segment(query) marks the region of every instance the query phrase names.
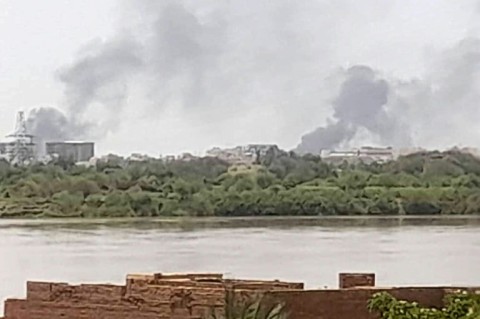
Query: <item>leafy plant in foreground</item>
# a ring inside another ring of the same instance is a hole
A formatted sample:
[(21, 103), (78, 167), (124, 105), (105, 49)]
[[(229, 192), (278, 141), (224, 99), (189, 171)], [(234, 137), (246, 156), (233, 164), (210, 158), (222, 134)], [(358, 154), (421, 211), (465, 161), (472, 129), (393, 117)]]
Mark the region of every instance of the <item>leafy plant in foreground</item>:
[(257, 294), (245, 296), (234, 291), (226, 291), (224, 314), (223, 312), (219, 315), (213, 307), (205, 319), (287, 319), (287, 312), (285, 308), (285, 304), (277, 301), (269, 300), (263, 296)]
[(369, 311), (379, 314), (382, 319), (480, 319), (480, 291), (475, 292), (459, 291), (447, 296), (445, 302), (445, 307), (441, 309), (422, 307), (416, 302), (409, 302), (402, 300), (398, 300), (386, 292), (377, 293), (373, 295), (368, 304)]

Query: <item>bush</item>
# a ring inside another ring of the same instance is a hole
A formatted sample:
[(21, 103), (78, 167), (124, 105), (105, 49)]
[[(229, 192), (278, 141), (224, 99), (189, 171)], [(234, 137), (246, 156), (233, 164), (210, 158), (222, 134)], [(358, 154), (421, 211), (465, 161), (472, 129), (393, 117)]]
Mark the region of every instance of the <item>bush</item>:
[(445, 303), (445, 307), (441, 309), (421, 307), (417, 302), (409, 302), (397, 299), (385, 292), (374, 294), (369, 301), (367, 306), (370, 311), (378, 314), (382, 319), (476, 319), (480, 318), (480, 291), (474, 292), (460, 291), (446, 296)]

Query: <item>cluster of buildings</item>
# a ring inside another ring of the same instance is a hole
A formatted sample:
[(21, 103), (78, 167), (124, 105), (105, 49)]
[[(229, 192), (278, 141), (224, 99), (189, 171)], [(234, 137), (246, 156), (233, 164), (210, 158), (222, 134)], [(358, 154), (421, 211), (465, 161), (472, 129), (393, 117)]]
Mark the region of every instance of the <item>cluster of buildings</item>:
[(254, 164), (261, 157), (265, 156), (269, 150), (275, 152), (279, 151), (278, 145), (270, 144), (249, 144), (249, 145), (223, 149), (218, 147), (213, 148), (207, 151), (206, 154), (209, 157), (214, 157), (225, 161), (231, 164)]
[[(87, 165), (94, 165), (98, 161), (108, 161), (109, 156), (95, 158), (95, 146), (93, 142), (71, 141), (43, 141), (29, 133), (25, 117), (23, 112), (19, 112), (17, 118), (14, 132), (6, 136), (4, 140), (0, 142), (0, 158), (16, 165), (27, 165), (34, 162), (47, 162), (57, 159), (61, 159)], [(367, 164), (376, 163), (383, 163), (394, 160), (400, 156), (425, 151), (421, 148), (397, 149), (390, 147), (377, 147), (366, 146), (347, 150), (324, 150), (319, 154), (324, 161), (334, 164), (363, 162)], [(207, 157), (217, 158), (233, 165), (249, 165), (257, 163), (260, 158), (270, 152), (275, 155), (282, 152), (276, 144), (250, 144), (231, 148), (215, 147), (205, 152)], [(163, 156), (159, 158), (166, 161), (190, 161), (199, 157), (188, 153), (184, 153), (177, 156)], [(129, 161), (146, 161), (153, 158), (149, 156), (135, 153), (124, 160)], [(468, 148), (454, 148), (454, 150), (468, 153), (480, 158), (480, 150)]]
[[(238, 146), (231, 148), (225, 148), (215, 147), (205, 152), (205, 157), (216, 158), (233, 165), (250, 165), (256, 163), (259, 159), (259, 158), (264, 156), (270, 151), (274, 152), (275, 155), (281, 152), (277, 145), (271, 144), (248, 144), (250, 145)], [(202, 157), (186, 152), (178, 155), (171, 155), (161, 156), (158, 158), (166, 162), (179, 161), (188, 162)], [(124, 160), (131, 162), (140, 162), (155, 159), (149, 156), (137, 153), (133, 153)], [(108, 156), (97, 159), (103, 161), (108, 161)]]
[[(205, 152), (205, 157), (216, 158), (233, 165), (249, 165), (254, 164), (262, 157), (266, 155), (269, 151), (275, 154), (279, 154), (281, 151), (277, 145), (271, 144), (248, 144), (250, 145), (238, 146), (231, 148), (225, 148), (215, 147)], [(159, 159), (166, 162), (178, 161), (187, 162), (195, 160), (202, 157), (202, 156), (186, 152), (178, 155), (166, 155), (164, 156), (160, 155)], [(126, 162), (143, 162), (156, 159), (151, 156), (137, 153), (134, 153), (123, 159)], [(108, 161), (115, 155), (108, 155), (98, 158), (92, 158), (91, 163), (99, 161)]]
[[(375, 162), (382, 163), (394, 160), (401, 155), (405, 155), (421, 151), (421, 149), (394, 149), (390, 147), (377, 147), (366, 146), (347, 150), (324, 150), (319, 154), (324, 161), (334, 164), (340, 164), (345, 162), (350, 163), (355, 163), (362, 162), (368, 164)], [(211, 149), (206, 152), (206, 156), (218, 158), (232, 164), (252, 164), (256, 162), (258, 158), (266, 155), (268, 151), (273, 151), (275, 155), (282, 152), (277, 145), (271, 144), (250, 144), (252, 145), (239, 146), (232, 148), (222, 148), (216, 147)]]
[[(61, 159), (78, 163), (87, 162), (94, 157), (94, 142), (68, 141), (44, 142), (28, 132), (25, 116), (23, 112), (18, 113), (14, 132), (6, 136), (4, 140), (0, 142), (0, 158), (14, 165), (27, 165), (36, 162), (48, 162), (55, 159)], [(38, 150), (45, 148), (45, 155)], [(44, 145), (39, 145), (39, 143), (44, 143)]]
[(321, 156), (325, 161), (335, 164), (339, 164), (344, 162), (353, 163), (358, 162), (362, 162), (367, 164), (377, 162), (381, 163), (386, 162), (393, 160), (397, 157), (395, 151), (390, 147), (385, 148), (365, 146), (357, 149), (343, 150), (330, 150), (322, 151)]
[[(384, 148), (380, 147), (375, 147), (365, 146), (363, 147), (341, 151), (337, 150), (327, 151), (322, 151), (320, 155), (324, 161), (334, 164), (340, 164), (345, 162), (350, 163), (357, 163), (361, 162), (366, 164), (377, 163), (383, 163), (398, 159), (398, 157), (423, 152), (427, 152), (427, 150), (422, 148), (406, 148), (396, 149), (389, 147)], [(464, 148), (454, 147), (448, 150), (472, 155), (480, 159), (480, 150), (473, 148)]]

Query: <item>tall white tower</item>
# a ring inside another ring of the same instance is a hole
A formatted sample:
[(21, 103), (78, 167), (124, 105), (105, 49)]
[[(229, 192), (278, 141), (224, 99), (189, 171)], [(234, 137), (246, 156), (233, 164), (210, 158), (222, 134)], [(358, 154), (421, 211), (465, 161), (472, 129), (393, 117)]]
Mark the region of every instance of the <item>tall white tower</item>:
[(15, 165), (26, 165), (30, 163), (35, 160), (35, 144), (33, 141), (34, 136), (29, 134), (28, 134), (25, 116), (24, 112), (20, 111), (17, 115), (15, 130), (14, 132), (6, 137), (10, 140), (7, 145), (7, 157), (10, 162)]

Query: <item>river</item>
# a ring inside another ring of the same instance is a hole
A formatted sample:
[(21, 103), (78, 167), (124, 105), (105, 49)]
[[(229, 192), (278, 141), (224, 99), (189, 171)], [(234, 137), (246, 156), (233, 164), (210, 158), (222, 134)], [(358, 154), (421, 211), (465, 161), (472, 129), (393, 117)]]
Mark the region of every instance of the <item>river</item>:
[(164, 221), (76, 222), (42, 222), (0, 221), (0, 297), (3, 309), (3, 300), (9, 297), (24, 297), (26, 280), (61, 281), (76, 283), (123, 283), (126, 273), (159, 272), (182, 272), (193, 271), (225, 273), (226, 277), (293, 280), (305, 282), (308, 288), (336, 287), (338, 273), (343, 271), (362, 272), (376, 272), (379, 286), (405, 285), (480, 285), (480, 221), (476, 219), (421, 219), (270, 219), (226, 221), (168, 223)]

